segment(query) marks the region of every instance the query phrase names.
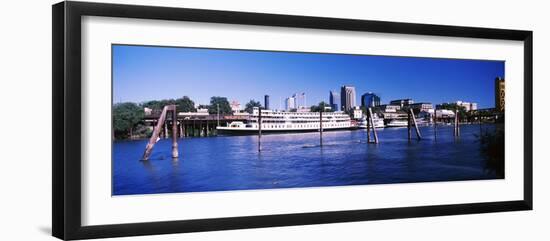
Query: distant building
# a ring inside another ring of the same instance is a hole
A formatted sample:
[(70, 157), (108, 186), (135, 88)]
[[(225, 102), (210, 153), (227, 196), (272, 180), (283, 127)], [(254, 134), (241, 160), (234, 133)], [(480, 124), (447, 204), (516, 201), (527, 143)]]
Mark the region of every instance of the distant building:
[(452, 110), (441, 109), (437, 109), (439, 110), (436, 110), (436, 117), (439, 118), (454, 118), (455, 114)]
[(230, 103), (231, 110), (235, 113), (240, 112), (241, 108), (241, 107), (240, 103), (236, 100), (232, 100)]
[(329, 102), (330, 106), (333, 111), (337, 111), (341, 110), (341, 103), (340, 94), (339, 94), (335, 91), (330, 91), (329, 96)]
[(288, 111), (293, 110), (291, 109), (296, 109), (296, 98), (294, 97), (288, 97), (287, 99), (286, 97), (285, 104), (286, 108), (284, 108)]
[(352, 109), (352, 108), (356, 106), (356, 94), (355, 87), (351, 86), (345, 86), (345, 85), (341, 87), (340, 99), (341, 97), (341, 109), (344, 111), (348, 111)]
[(399, 110), (392, 112), (382, 112), (382, 114), (383, 118), (388, 120), (393, 119), (402, 119), (407, 118), (408, 115), (407, 112)]
[(414, 110), (414, 111), (418, 113), (421, 112), (432, 112), (433, 114), (433, 107), (432, 103), (422, 102), (420, 103), (414, 103), (409, 105), (410, 108)]
[(271, 109), (270, 108), (270, 96), (268, 95), (264, 95), (264, 108), (267, 110)]
[(379, 106), (381, 111), (384, 112), (396, 112), (400, 110), (401, 110), (401, 106), (399, 105), (381, 105)]
[(380, 104), (381, 98), (377, 95), (371, 92), (370, 92), (363, 94), (361, 97), (361, 106), (364, 107), (368, 108), (371, 107), (375, 107), (380, 106)]
[(466, 111), (477, 110), (477, 103), (471, 102), (457, 101), (454, 103), (458, 106), (461, 106), (465, 108)]
[(361, 109), (362, 108), (360, 108), (357, 106), (356, 105), (353, 109), (353, 118), (356, 119), (360, 119), (363, 117), (363, 113)]
[(144, 114), (147, 116), (152, 114), (153, 110), (153, 109), (146, 107), (144, 109)]
[(414, 102), (412, 99), (400, 99), (398, 100), (394, 100), (390, 101), (390, 104), (393, 105), (398, 105), (402, 108), (406, 106), (408, 106), (415, 103)]
[(311, 109), (304, 106), (299, 106), (301, 107), (296, 108), (296, 112), (300, 112), (302, 113), (307, 112), (311, 112)]
[(505, 110), (505, 82), (503, 78), (497, 77), (495, 80), (495, 108), (497, 111), (504, 112)]

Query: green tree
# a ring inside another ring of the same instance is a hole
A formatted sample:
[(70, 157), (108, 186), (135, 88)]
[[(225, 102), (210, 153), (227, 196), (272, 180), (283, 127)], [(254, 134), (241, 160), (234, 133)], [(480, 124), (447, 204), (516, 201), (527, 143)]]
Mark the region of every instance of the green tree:
[(160, 111), (167, 105), (176, 104), (176, 100), (172, 99), (165, 99), (163, 100), (157, 100), (147, 101), (141, 104), (142, 107), (145, 107), (150, 108), (156, 111)]
[(314, 105), (310, 107), (310, 110), (313, 112), (322, 112), (320, 111), (327, 112), (332, 112), (332, 109), (326, 109), (326, 107), (330, 107), (331, 106), (327, 103), (323, 101), (321, 101), (318, 105)]
[(162, 108), (161, 105), (160, 101), (154, 100), (150, 101), (147, 101), (142, 103), (141, 106), (145, 108), (149, 108), (155, 110), (160, 110)]
[(121, 138), (133, 136), (133, 130), (136, 126), (141, 121), (144, 116), (144, 112), (143, 108), (134, 103), (128, 102), (123, 103), (118, 103), (113, 106), (113, 126), (115, 133), (115, 137)]
[(247, 103), (246, 103), (245, 107), (245, 111), (251, 114), (252, 114), (253, 110), (254, 107), (258, 107), (261, 108), (262, 106), (260, 102), (258, 101), (256, 101), (252, 99)]
[(175, 100), (175, 104), (177, 105), (176, 110), (177, 108), (177, 112), (196, 112), (195, 105), (195, 103), (187, 96), (182, 96), (184, 97)]
[(226, 97), (213, 96), (210, 100), (210, 104), (209, 113), (212, 114), (217, 114), (218, 112), (218, 106), (219, 108), (219, 113), (222, 114), (231, 114), (232, 112), (229, 102)]

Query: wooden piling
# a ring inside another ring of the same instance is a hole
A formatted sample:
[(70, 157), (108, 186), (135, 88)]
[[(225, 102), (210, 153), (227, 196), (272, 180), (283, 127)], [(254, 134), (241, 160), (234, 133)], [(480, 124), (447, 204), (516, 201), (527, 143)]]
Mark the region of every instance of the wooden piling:
[(177, 118), (177, 114), (176, 110), (175, 105), (173, 105), (172, 112), (172, 157), (173, 159), (178, 158), (179, 155), (178, 150), (178, 146), (177, 141), (178, 137)]
[(320, 125), (319, 129), (320, 137), (320, 145), (322, 148), (323, 144), (323, 112), (321, 109), (320, 114)]
[(194, 119), (193, 118), (192, 127), (191, 136), (194, 137), (196, 136), (196, 124)]
[(371, 117), (369, 113), (367, 113), (367, 124), (366, 122), (367, 128), (367, 143), (370, 143), (371, 142), (370, 129), (371, 128), (370, 119)]
[(460, 136), (460, 132), (458, 124), (458, 109), (454, 112), (456, 112), (455, 114), (455, 118), (454, 133), (453, 131), (454, 136)]
[(408, 139), (410, 142), (411, 138), (411, 115), (409, 111), (407, 114), (407, 127)]
[(437, 140), (437, 119), (436, 110), (434, 110), (433, 118), (434, 134), (434, 140)]
[[(374, 138), (374, 143), (378, 144), (379, 143), (377, 134), (375, 125), (374, 124), (372, 109), (370, 108), (368, 108), (368, 113), (369, 111), (368, 115), (370, 120), (370, 124), (368, 124), (372, 127)], [(370, 137), (370, 131), (369, 133), (369, 139)]]
[(261, 133), (262, 125), (261, 112), (261, 108), (258, 108), (259, 113), (258, 114), (258, 152), (261, 152), (261, 141), (262, 131)]
[(456, 124), (457, 132), (457, 136), (460, 136), (460, 118), (459, 113), (457, 110), (456, 119), (457, 117)]
[[(417, 124), (416, 119), (414, 115), (414, 113), (412, 109), (408, 109), (410, 110), (410, 113), (412, 117), (413, 123), (415, 127), (417, 138), (418, 140), (422, 140), (420, 139), (422, 138)], [(409, 131), (410, 133), (410, 130)]]

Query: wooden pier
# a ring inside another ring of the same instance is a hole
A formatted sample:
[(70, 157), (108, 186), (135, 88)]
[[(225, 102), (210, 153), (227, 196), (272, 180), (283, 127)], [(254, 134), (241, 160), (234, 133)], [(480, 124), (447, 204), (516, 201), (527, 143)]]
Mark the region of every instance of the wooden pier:
[[(220, 115), (214, 114), (210, 114), (206, 115), (177, 115), (175, 119), (176, 119), (177, 132), (179, 132), (179, 137), (205, 137), (217, 135), (216, 126), (225, 126), (231, 122), (236, 121), (242, 121), (244, 122), (249, 120), (249, 116)], [(152, 126), (157, 126), (161, 115), (159, 114), (152, 115), (144, 116), (144, 122)], [(161, 135), (161, 138), (167, 138), (169, 135), (167, 125), (171, 125), (173, 121), (172, 117), (163, 120), (166, 124)]]

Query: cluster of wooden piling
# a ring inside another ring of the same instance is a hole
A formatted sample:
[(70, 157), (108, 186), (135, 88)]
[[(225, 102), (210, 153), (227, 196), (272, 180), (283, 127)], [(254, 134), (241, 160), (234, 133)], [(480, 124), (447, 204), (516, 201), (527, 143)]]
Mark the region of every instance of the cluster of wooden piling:
[[(188, 137), (204, 137), (213, 136), (217, 135), (217, 131), (216, 127), (218, 126), (215, 121), (205, 120), (198, 121), (196, 120), (177, 120), (176, 123), (178, 136), (179, 138)], [(170, 135), (169, 130), (169, 126), (173, 125), (174, 119), (165, 119), (163, 125), (162, 130), (159, 134), (159, 138), (169, 138)], [(153, 127), (153, 131), (159, 125), (159, 121), (154, 121)]]
[[(168, 105), (164, 106), (163, 110), (159, 119), (153, 131), (153, 133), (147, 145), (146, 146), (145, 151), (142, 157), (142, 160), (148, 160), (154, 146), (159, 139), (160, 131), (163, 126), (164, 126), (168, 112), (172, 113), (172, 157), (177, 159), (179, 155), (178, 151), (177, 136), (178, 131), (177, 122), (177, 116), (176, 105)], [(165, 136), (167, 136), (167, 128), (165, 128)]]

